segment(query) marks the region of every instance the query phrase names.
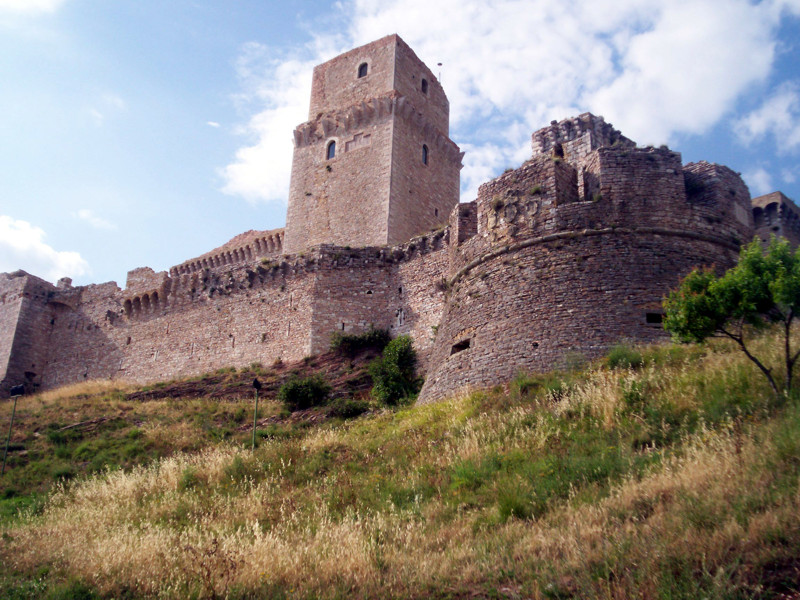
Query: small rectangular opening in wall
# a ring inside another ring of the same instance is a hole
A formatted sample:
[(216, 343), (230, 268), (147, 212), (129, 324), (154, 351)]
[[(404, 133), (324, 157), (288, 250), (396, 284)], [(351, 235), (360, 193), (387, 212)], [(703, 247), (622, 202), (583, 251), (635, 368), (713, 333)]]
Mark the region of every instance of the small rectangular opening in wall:
[(452, 346), (450, 354), (451, 356), (458, 353), (463, 351), (469, 349), (471, 345), (471, 337), (466, 339), (458, 342)]
[(648, 312), (645, 316), (646, 324), (662, 324), (663, 320), (663, 313)]

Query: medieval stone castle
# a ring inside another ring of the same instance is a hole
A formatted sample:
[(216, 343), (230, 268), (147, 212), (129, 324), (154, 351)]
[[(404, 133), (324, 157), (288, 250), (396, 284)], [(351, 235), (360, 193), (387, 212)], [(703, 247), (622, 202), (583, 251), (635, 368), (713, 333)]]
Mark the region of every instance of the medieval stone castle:
[(792, 202), (778, 193), (752, 201), (740, 175), (723, 166), (702, 162), (682, 165), (680, 155), (666, 148), (640, 148), (601, 118), (588, 113), (551, 124), (533, 134), (531, 159), (480, 187), (477, 200), (459, 204), (459, 174), (463, 154), (449, 136), (449, 103), (436, 77), (398, 36), (391, 35), (332, 59), (314, 70), (309, 120), (296, 128), (286, 229), (244, 232), (220, 248), (159, 273), (143, 267), (129, 272), (124, 291), (113, 282), (75, 287), (65, 278), (55, 286), (23, 271), (0, 275), (0, 396), (17, 384), (44, 389), (87, 379), (112, 378), (149, 382), (202, 373), (222, 367), (297, 360), (328, 349), (333, 331), (357, 333), (374, 327), (412, 336), (426, 378), (420, 401), (436, 400), (467, 386), (484, 387), (507, 381), (520, 371), (544, 371), (561, 365), (570, 356), (596, 357), (622, 339), (649, 342), (663, 339), (661, 300), (683, 275), (697, 265), (732, 266), (741, 244), (776, 231), (796, 243), (800, 240), (800, 217)]

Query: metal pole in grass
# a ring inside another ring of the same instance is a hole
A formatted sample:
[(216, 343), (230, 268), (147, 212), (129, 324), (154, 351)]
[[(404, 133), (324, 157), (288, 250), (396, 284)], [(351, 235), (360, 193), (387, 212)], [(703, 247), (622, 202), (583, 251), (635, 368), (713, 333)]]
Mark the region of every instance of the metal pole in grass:
[(12, 412), (3, 458), (2, 471), (0, 471), (0, 476), (4, 475), (7, 456), (13, 424), (17, 400), (20, 396), (24, 394), (24, 385), (18, 385), (11, 388), (10, 394), (14, 402)]
[(251, 451), (254, 451), (255, 447), (256, 431), (257, 418), (258, 410), (258, 406), (259, 390), (261, 389), (262, 385), (256, 377), (253, 381), (252, 385), (255, 390), (255, 397), (254, 420), (252, 438), (252, 444)]

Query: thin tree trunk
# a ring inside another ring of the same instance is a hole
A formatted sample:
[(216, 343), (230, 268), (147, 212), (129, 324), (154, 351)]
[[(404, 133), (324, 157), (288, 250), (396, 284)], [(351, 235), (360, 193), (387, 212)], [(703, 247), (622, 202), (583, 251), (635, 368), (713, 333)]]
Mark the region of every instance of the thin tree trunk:
[(776, 399), (780, 399), (780, 392), (772, 375), (771, 370), (765, 367), (758, 358), (751, 354), (744, 342), (742, 333), (738, 336), (731, 333), (723, 329), (719, 329), (722, 333), (735, 341), (747, 357), (760, 369), (767, 379), (775, 395)]

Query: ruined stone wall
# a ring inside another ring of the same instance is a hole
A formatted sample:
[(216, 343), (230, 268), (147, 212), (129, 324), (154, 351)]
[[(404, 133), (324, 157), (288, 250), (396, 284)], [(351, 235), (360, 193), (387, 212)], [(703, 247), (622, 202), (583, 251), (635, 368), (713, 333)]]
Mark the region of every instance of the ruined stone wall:
[(685, 238), (643, 235), (618, 231), (594, 236), (577, 233), (575, 237), (546, 241), (490, 258), (457, 279), (448, 295), (446, 308), (430, 360), (435, 367), (429, 373), (420, 397), (421, 402), (432, 401), (455, 393), (463, 387), (486, 387), (510, 381), (518, 372), (543, 372), (565, 366), (568, 361), (600, 357), (617, 341), (630, 340), (648, 342), (666, 338), (660, 320), (662, 297), (677, 284), (679, 277), (697, 264), (732, 263), (736, 252), (708, 242), (687, 242)]
[(441, 322), (446, 300), (445, 293), (444, 276), (448, 267), (448, 242), (449, 232), (444, 230), (413, 239), (402, 247), (407, 259), (397, 263), (398, 309), (394, 313), (394, 322), (390, 330), (393, 336), (406, 334), (411, 336), (418, 356), (418, 371), (424, 375), (429, 371), (431, 353), (438, 328)]
[(397, 45), (396, 52), (396, 61), (394, 77), (394, 88), (401, 95), (407, 98), (426, 118), (435, 131), (445, 136), (449, 136), (449, 102), (441, 85), (438, 80), (426, 65), (421, 61), (410, 47), (401, 38), (396, 38)]
[(758, 197), (753, 199), (753, 215), (756, 234), (761, 240), (764, 246), (768, 245), (773, 235), (786, 238), (795, 248), (800, 246), (800, 211), (793, 201), (779, 191)]
[(431, 126), (429, 121), (417, 111), (398, 111), (393, 131), (391, 189), (391, 195), (388, 219), (388, 243), (392, 245), (403, 243), (413, 237), (443, 226), (454, 206), (458, 204), (461, 162), (462, 155), (457, 146)]
[(688, 219), (697, 230), (710, 235), (721, 235), (740, 245), (752, 241), (754, 234), (753, 209), (749, 191), (739, 174), (724, 166), (703, 161), (696, 163), (690, 163), (684, 166), (687, 201), (691, 210)]
[(210, 271), (169, 280), (169, 292), (157, 305), (126, 315), (124, 308), (126, 298), (133, 290), (120, 291), (114, 283), (80, 288), (80, 302), (77, 309), (55, 303), (53, 326), (48, 338), (50, 351), (42, 383), (47, 388), (85, 379), (114, 377), (139, 382), (148, 382), (202, 373), (229, 366), (241, 367), (256, 362), (271, 364), (276, 360), (297, 360), (310, 353), (310, 339), (313, 290), (313, 279), (303, 261), (266, 266), (234, 268), (221, 274)]
[(680, 156), (666, 149), (618, 147), (600, 148), (581, 157), (581, 166), (590, 177), (584, 179), (597, 189), (588, 201), (580, 192), (576, 166), (560, 158), (541, 155), (480, 188), (477, 203), (477, 233), (451, 254), (446, 307), (430, 358), (432, 368), (419, 399), (424, 402), (438, 399), (464, 386), (484, 387), (510, 380), (519, 371), (547, 371), (578, 355), (589, 359), (602, 355), (612, 345), (624, 339), (647, 342), (665, 337), (661, 322), (661, 300), (682, 276), (698, 265), (716, 265), (720, 270), (734, 265), (739, 246), (753, 226), (736, 208), (750, 201), (746, 188), (737, 175), (724, 167), (687, 165), (688, 176), (702, 179), (703, 198), (688, 196)]
[(0, 274), (0, 397), (7, 395), (10, 388), (23, 382), (24, 378), (24, 367), (14, 346), (20, 322), (20, 317), (24, 307), (29, 304), (26, 300), (24, 294), (27, 281), (30, 276), (23, 272), (19, 271), (14, 273), (6, 273)]
[[(390, 35), (340, 55), (314, 68), (308, 121), (314, 121), (325, 113), (347, 108), (386, 94), (394, 90), (396, 49), (399, 38), (395, 35)], [(359, 65), (367, 63), (367, 74), (363, 77), (358, 77)]]
[(392, 336), (410, 335), (414, 341), (422, 370), (426, 367), (435, 328), (440, 321), (444, 305), (442, 274), (447, 267), (447, 240), (445, 231), (438, 231), (395, 247), (348, 249), (333, 247), (320, 247), (316, 273), (311, 348), (313, 353), (325, 352), (330, 346), (331, 336), (334, 332), (361, 333), (372, 328), (388, 330)]
[(577, 117), (565, 119), (559, 122), (552, 120), (550, 126), (538, 130), (532, 134), (532, 153), (534, 157), (538, 155), (549, 155), (563, 158), (579, 166), (590, 152), (601, 147), (635, 148), (636, 143), (624, 136), (610, 124), (605, 122), (603, 118), (589, 113), (583, 113)]
[[(15, 385), (24, 384), (28, 394), (42, 385), (48, 347), (49, 333), (52, 326), (52, 298), (57, 290), (52, 284), (22, 271), (9, 274), (0, 274), (0, 361), (0, 395), (6, 395), (9, 388)], [(65, 301), (70, 301), (69, 297), (65, 296)]]
[[(31, 305), (22, 305), (23, 292), (12, 298), (10, 284), (6, 285), (7, 308), (18, 305), (20, 309), (1, 311), (3, 332), (17, 332), (28, 345), (15, 347), (14, 356), (25, 365), (10, 362), (10, 375), (36, 367), (36, 381), (45, 389), (89, 379), (115, 378), (144, 383), (204, 373), (229, 366), (241, 367), (256, 362), (268, 365), (278, 360), (293, 361), (329, 349), (332, 332), (360, 333), (372, 327), (388, 329), (393, 335), (412, 334), (424, 368), (432, 341), (434, 326), (439, 322), (444, 302), (441, 273), (447, 264), (446, 232), (439, 231), (396, 247), (350, 249), (323, 246), (306, 255), (250, 266), (234, 266), (171, 277), (145, 268), (131, 271), (125, 291), (112, 283), (60, 290), (29, 275), (18, 280), (43, 284), (35, 296), (29, 291)], [(13, 316), (20, 311), (28, 316), (24, 320)], [(156, 302), (154, 288), (161, 292)]]
[[(390, 185), (394, 103), (388, 98), (388, 102), (364, 115), (360, 122), (341, 120), (325, 134), (319, 125), (307, 143), (296, 142), (292, 167), (285, 242), (285, 253), (298, 253), (314, 245), (327, 244), (358, 246), (382, 245), (387, 242)], [(328, 161), (326, 150), (331, 141), (336, 143), (336, 155)]]
[(125, 322), (122, 312), (122, 292), (113, 281), (105, 284), (85, 286), (54, 294), (50, 304), (50, 327), (47, 333), (47, 353), (41, 376), (44, 389), (86, 380), (117, 377), (122, 364), (126, 347), (120, 328)]

